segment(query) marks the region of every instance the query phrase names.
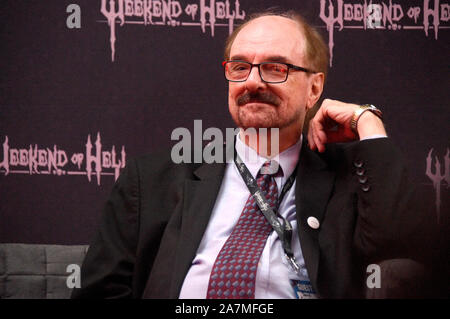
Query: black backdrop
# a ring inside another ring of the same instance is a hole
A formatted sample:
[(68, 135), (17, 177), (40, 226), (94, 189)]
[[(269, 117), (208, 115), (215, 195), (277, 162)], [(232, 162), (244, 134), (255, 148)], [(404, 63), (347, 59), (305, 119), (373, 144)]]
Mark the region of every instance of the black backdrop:
[[(381, 11), (365, 7), (363, 0), (289, 1), (251, 0), (213, 1), (209, 0), (145, 1), (154, 7), (152, 22), (145, 25), (143, 17), (124, 15), (124, 25), (115, 19), (115, 53), (113, 62), (110, 39), (111, 29), (101, 11), (101, 0), (16, 0), (0, 2), (0, 242), (63, 244), (88, 244), (98, 225), (102, 208), (115, 179), (115, 167), (122, 167), (124, 159), (170, 147), (174, 142), (169, 139), (174, 128), (181, 127), (192, 128), (194, 119), (202, 119), (204, 129), (234, 127), (227, 110), (227, 83), (223, 78), (221, 65), (224, 40), (228, 34), (230, 20), (222, 18), (222, 12), (217, 11), (213, 36), (211, 24), (201, 27), (201, 5), (229, 8), (234, 26), (242, 22), (241, 17), (272, 6), (300, 11), (310, 22), (321, 30), (327, 42), (333, 29), (332, 65), (323, 97), (358, 103), (371, 103), (383, 109), (389, 135), (402, 149), (415, 182), (422, 190), (423, 200), (429, 202), (429, 217), (439, 221), (440, 232), (447, 233), (449, 222), (450, 161), (449, 156), (449, 94), (450, 2), (443, 0), (372, 1)], [(74, 13), (65, 11), (72, 2), (81, 8), (81, 28), (68, 28)], [(157, 17), (159, 5), (179, 6), (183, 11), (176, 17)], [(364, 14), (364, 10), (383, 14), (368, 24), (368, 16), (359, 18), (358, 12)], [(185, 10), (196, 6), (198, 10), (193, 19)], [(321, 6), (327, 17), (334, 16), (335, 20), (320, 18)], [(92, 169), (91, 179), (88, 178), (87, 158)], [(339, 5), (343, 5), (342, 19), (338, 19)], [(101, 154), (99, 166), (94, 159), (96, 154)], [(137, 5), (143, 1), (123, 1)], [(99, 180), (95, 170), (101, 166)], [(101, 153), (97, 153), (96, 143), (101, 146)], [(89, 139), (92, 145), (91, 152), (87, 146)]]

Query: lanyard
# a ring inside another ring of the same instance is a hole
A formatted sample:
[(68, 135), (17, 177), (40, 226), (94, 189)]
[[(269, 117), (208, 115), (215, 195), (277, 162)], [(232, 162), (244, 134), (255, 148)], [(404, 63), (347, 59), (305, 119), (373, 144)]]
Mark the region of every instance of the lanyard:
[[(291, 247), (292, 229), (290, 222), (280, 215), (277, 218), (277, 216), (271, 207), (266, 198), (253, 177), (244, 163), (237, 153), (235, 152), (234, 160), (240, 174), (254, 199), (265, 217), (279, 237), (280, 238), (285, 255), (291, 266), (297, 274), (300, 269), (297, 263)], [(297, 169), (296, 167), (292, 175), (288, 178), (280, 194), (278, 202), (279, 204), (294, 183)], [(281, 218), (281, 224), (278, 218)]]

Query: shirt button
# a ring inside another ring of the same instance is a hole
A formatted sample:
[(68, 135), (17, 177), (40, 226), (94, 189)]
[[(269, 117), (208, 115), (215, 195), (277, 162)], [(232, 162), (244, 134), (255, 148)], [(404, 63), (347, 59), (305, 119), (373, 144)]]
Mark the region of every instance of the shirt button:
[(320, 227), (320, 223), (319, 223), (318, 219), (312, 216), (309, 216), (307, 220), (307, 224), (313, 229), (318, 229)]

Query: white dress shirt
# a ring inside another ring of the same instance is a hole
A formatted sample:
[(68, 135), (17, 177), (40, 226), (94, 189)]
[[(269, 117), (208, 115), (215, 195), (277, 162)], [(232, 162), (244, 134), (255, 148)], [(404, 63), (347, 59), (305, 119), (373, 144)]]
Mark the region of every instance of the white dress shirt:
[[(225, 175), (209, 222), (193, 261), (184, 281), (179, 298), (206, 298), (210, 274), (216, 258), (222, 247), (231, 233), (239, 218), (250, 193), (234, 162), (226, 163)], [(279, 207), (279, 213), (290, 222), (293, 228), (292, 248), (297, 262), (301, 268), (300, 274), (295, 273), (287, 263), (281, 243), (276, 232), (272, 231), (267, 240), (258, 264), (255, 285), (255, 298), (259, 299), (268, 298), (296, 298), (290, 280), (309, 280), (300, 246), (297, 229), (295, 198), (296, 181), (292, 186), (283, 199)], [(275, 178), (279, 194), (287, 180), (294, 170), (297, 164), (302, 143), (302, 137), (297, 143), (281, 153), (275, 158), (280, 164), (283, 174)], [(236, 138), (236, 150), (254, 178), (266, 160), (268, 159), (260, 156), (238, 138)]]

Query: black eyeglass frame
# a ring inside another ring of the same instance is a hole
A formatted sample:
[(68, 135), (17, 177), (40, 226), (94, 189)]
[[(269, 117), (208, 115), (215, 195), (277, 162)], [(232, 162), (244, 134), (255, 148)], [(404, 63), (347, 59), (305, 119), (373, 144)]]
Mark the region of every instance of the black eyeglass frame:
[[(311, 73), (313, 74), (318, 72), (316, 72), (311, 70), (303, 67), (294, 65), (289, 63), (281, 62), (264, 62), (256, 64), (253, 64), (249, 62), (240, 60), (227, 60), (229, 61), (224, 61), (223, 60), (222, 65), (224, 68), (224, 75), (226, 80), (230, 82), (245, 82), (248, 78), (254, 66), (258, 67), (258, 72), (262, 81), (266, 83), (273, 84), (277, 84), (286, 82), (288, 78), (290, 69), (301, 71), (307, 73)], [(282, 81), (268, 81), (264, 80), (264, 79), (261, 72), (261, 67), (259, 66), (266, 64), (274, 64), (274, 63), (286, 65), (288, 68), (285, 79)], [(244, 63), (250, 65), (251, 67), (246, 78), (242, 80), (231, 80), (227, 78), (226, 71), (226, 64), (230, 62), (235, 62)]]

